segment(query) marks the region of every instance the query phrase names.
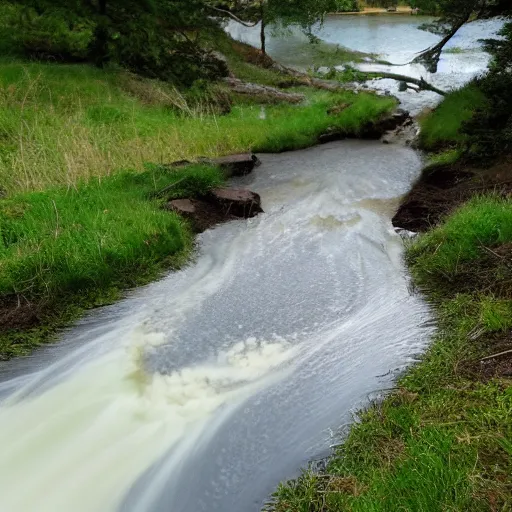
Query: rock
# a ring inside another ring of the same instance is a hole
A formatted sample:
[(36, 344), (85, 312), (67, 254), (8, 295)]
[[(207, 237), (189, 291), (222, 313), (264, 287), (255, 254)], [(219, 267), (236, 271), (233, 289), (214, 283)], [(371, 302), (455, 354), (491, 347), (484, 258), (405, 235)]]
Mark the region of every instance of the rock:
[(380, 120), (376, 123), (370, 123), (362, 129), (360, 137), (364, 139), (369, 139), (378, 140), (386, 133), (395, 130), (399, 127), (407, 123), (410, 118), (410, 113), (402, 109), (397, 109), (396, 111)]
[(248, 218), (253, 217), (262, 212), (260, 195), (245, 189), (218, 188), (211, 191), (211, 193), (204, 199), (219, 206), (226, 215), (232, 215), (243, 218)]
[(187, 217), (191, 216), (196, 213), (196, 208), (192, 200), (188, 199), (176, 199), (168, 202), (165, 208), (169, 210), (173, 211)]
[(255, 167), (256, 167), (262, 164), (256, 155), (250, 153), (244, 154), (232, 155), (214, 159), (210, 161), (213, 165), (218, 165), (224, 170), (226, 178), (237, 176), (244, 176), (251, 173)]
[(418, 233), (401, 228), (395, 228), (395, 232), (403, 239), (413, 239), (417, 237)]
[(193, 163), (187, 160), (179, 160), (166, 165), (166, 167), (171, 168), (178, 168), (185, 167), (192, 164)]
[(248, 153), (244, 154), (229, 155), (224, 157), (213, 159), (205, 157), (198, 157), (195, 162), (193, 162), (186, 160), (181, 160), (164, 165), (168, 168), (176, 169), (184, 167), (198, 163), (218, 166), (222, 168), (227, 179), (234, 176), (244, 176), (252, 172), (255, 167), (261, 165), (261, 162), (255, 154)]

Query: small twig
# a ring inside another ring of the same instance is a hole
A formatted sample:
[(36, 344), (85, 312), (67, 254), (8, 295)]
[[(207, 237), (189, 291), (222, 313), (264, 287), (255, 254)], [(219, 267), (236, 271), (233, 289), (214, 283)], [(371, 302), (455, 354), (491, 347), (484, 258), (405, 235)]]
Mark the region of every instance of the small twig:
[(165, 187), (153, 195), (155, 197), (160, 197), (170, 190), (178, 184), (182, 182), (187, 178), (185, 176), (177, 181)]
[(504, 355), (511, 354), (512, 354), (512, 349), (509, 350), (495, 354), (492, 355), (484, 358), (480, 360), (481, 362), (496, 358)]

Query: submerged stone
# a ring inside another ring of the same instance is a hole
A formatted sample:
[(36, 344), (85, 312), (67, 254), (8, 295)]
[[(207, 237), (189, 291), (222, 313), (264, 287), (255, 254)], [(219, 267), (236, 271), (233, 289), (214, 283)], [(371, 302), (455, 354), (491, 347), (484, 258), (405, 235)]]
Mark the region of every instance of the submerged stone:
[(214, 159), (210, 161), (214, 165), (220, 166), (224, 170), (226, 177), (239, 176), (244, 176), (251, 173), (255, 167), (261, 165), (261, 163), (257, 156), (251, 153), (244, 154), (231, 155)]
[(245, 189), (217, 188), (212, 191), (208, 196), (208, 200), (218, 205), (227, 214), (233, 215), (237, 217), (248, 218), (256, 216), (258, 213), (262, 213), (263, 211), (261, 207), (261, 199), (259, 195), (249, 190)]

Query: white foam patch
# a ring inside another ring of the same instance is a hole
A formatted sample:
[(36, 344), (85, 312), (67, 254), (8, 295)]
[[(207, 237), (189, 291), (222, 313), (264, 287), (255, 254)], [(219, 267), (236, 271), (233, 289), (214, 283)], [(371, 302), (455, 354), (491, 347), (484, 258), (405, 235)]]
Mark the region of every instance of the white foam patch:
[(207, 363), (182, 369), (169, 375), (147, 375), (141, 365), (145, 347), (160, 343), (164, 337), (161, 333), (137, 334), (129, 348), (119, 349), (80, 370), (65, 382), (32, 399), (0, 408), (0, 436), (5, 442), (0, 465), (0, 510), (7, 512), (73, 512), (114, 511), (133, 482), (167, 450), (186, 437), (188, 433), (204, 427), (213, 413), (222, 406), (239, 403), (267, 385), (280, 375), (275, 371), (294, 356), (296, 349), (283, 340), (263, 341), (252, 338), (236, 344)]

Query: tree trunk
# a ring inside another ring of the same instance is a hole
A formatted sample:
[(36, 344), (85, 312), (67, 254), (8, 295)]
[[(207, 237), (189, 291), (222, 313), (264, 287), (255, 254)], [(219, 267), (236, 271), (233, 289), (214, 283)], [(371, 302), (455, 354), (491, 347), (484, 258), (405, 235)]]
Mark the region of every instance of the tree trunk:
[(224, 82), (229, 86), (232, 91), (238, 94), (256, 97), (260, 99), (286, 102), (294, 104), (299, 103), (305, 100), (305, 95), (294, 93), (287, 93), (273, 87), (250, 83), (234, 78), (223, 78)]
[(97, 67), (101, 68), (109, 61), (108, 50), (108, 42), (109, 36), (107, 12), (107, 0), (99, 0), (98, 5), (98, 12), (100, 16), (94, 33), (94, 38), (90, 46), (90, 57)]
[(266, 56), (266, 36), (265, 29), (266, 31), (265, 14), (265, 10), (263, 5), (262, 3), (261, 10), (261, 30), (260, 34), (261, 44), (261, 50), (264, 56), (265, 54)]
[(471, 14), (471, 10), (460, 18), (458, 22), (453, 25), (449, 33), (438, 43), (432, 47), (420, 53), (413, 61), (422, 63), (426, 65), (426, 67), (430, 73), (436, 73), (441, 54), (446, 45), (455, 35), (463, 25), (469, 21)]

